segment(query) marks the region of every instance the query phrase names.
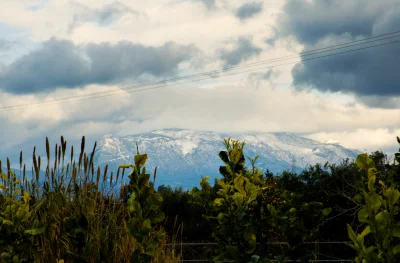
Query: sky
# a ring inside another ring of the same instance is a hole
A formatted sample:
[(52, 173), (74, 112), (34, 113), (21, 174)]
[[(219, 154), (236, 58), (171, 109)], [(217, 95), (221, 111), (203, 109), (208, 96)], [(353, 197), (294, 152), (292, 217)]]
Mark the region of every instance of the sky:
[[(264, 1), (230, 0), (182, 0), (130, 1), (88, 0), (73, 1), (61, 0), (3, 0), (0, 15), (0, 109), (20, 105), (29, 105), (17, 110), (0, 110), (0, 160), (10, 157), (15, 167), (21, 149), (28, 160), (35, 144), (42, 155), (45, 150), (45, 138), (49, 137), (51, 145), (60, 142), (60, 135), (64, 136), (68, 143), (79, 147), (81, 137), (85, 136), (89, 149), (107, 133), (119, 136), (136, 134), (164, 128), (177, 128), (221, 132), (291, 132), (315, 140), (337, 142), (345, 147), (366, 152), (381, 150), (390, 155), (399, 150), (396, 136), (400, 136), (400, 77), (398, 73), (400, 57), (400, 43), (393, 44), (307, 61), (307, 56), (299, 53), (394, 32), (400, 28), (400, 2), (396, 0), (317, 0), (286, 0)], [(259, 62), (280, 58), (292, 55), (292, 59), (260, 65), (259, 70), (217, 78), (210, 77), (205, 80), (137, 92), (127, 92), (127, 87)], [(117, 95), (63, 103), (34, 106), (38, 103), (70, 97), (81, 98), (85, 95), (113, 90)]]

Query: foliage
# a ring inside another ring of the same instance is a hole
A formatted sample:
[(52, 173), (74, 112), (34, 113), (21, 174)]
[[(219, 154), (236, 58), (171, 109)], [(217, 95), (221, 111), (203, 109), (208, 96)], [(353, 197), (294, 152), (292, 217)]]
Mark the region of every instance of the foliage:
[[(203, 201), (203, 205), (208, 205), (208, 213), (206, 217), (214, 227), (213, 237), (220, 247), (215, 251), (217, 255), (213, 260), (217, 262), (244, 262), (249, 259), (251, 254), (258, 253), (252, 259), (257, 258), (266, 261), (268, 236), (273, 230), (289, 242), (289, 250), (286, 254), (293, 252), (301, 242), (311, 237), (319, 228), (323, 221), (331, 212), (330, 208), (323, 209), (323, 204), (319, 202), (303, 202), (301, 195), (277, 188), (277, 184), (270, 176), (262, 177), (262, 171), (255, 168), (256, 156), (254, 159), (248, 158), (253, 166), (249, 169), (245, 169), (245, 159), (243, 153), (244, 143), (240, 144), (236, 140), (231, 144), (230, 139), (224, 141), (227, 151), (221, 151), (219, 155), (225, 166), (219, 167), (223, 178), (216, 183), (220, 188), (215, 199), (209, 201), (210, 186), (207, 182), (207, 177), (201, 180), (202, 190), (194, 188), (191, 193)], [(261, 249), (256, 250), (257, 237), (262, 241)]]
[[(358, 262), (382, 262), (386, 263), (399, 262), (400, 258), (400, 227), (400, 221), (395, 222), (394, 217), (398, 214), (399, 210), (398, 202), (400, 197), (400, 193), (397, 189), (395, 181), (389, 177), (386, 183), (382, 180), (381, 173), (377, 171), (374, 161), (365, 154), (360, 154), (357, 158), (356, 163), (359, 168), (365, 172), (364, 177), (359, 181), (361, 196), (353, 198), (363, 204), (358, 213), (358, 220), (366, 225), (361, 234), (356, 234), (350, 225), (347, 225), (349, 237), (354, 242), (350, 246), (356, 250), (358, 254), (354, 261)], [(372, 235), (374, 244), (367, 247), (365, 245), (365, 239), (368, 235)], [(386, 186), (389, 181), (391, 186)], [(399, 137), (397, 137), (398, 142), (400, 143)], [(396, 157), (400, 156), (396, 153)]]
[(152, 257), (155, 255), (159, 245), (165, 236), (163, 232), (154, 230), (154, 225), (161, 222), (165, 217), (164, 213), (159, 210), (163, 200), (162, 196), (155, 192), (154, 188), (149, 183), (150, 174), (147, 174), (144, 166), (147, 159), (147, 154), (140, 155), (139, 153), (133, 157), (135, 164), (126, 165), (121, 165), (118, 167), (123, 169), (131, 167), (133, 171), (129, 174), (130, 182), (129, 186), (130, 192), (130, 197), (128, 203), (131, 214), (131, 218), (128, 220), (127, 225), (129, 232), (135, 239), (137, 248), (132, 255), (131, 262), (142, 262), (146, 263), (151, 261)]
[(299, 246), (303, 242), (310, 241), (323, 223), (325, 218), (331, 213), (332, 209), (330, 208), (323, 208), (323, 203), (314, 201), (310, 202), (306, 202), (302, 201), (302, 196), (298, 194), (284, 190), (281, 197), (284, 201), (275, 206), (271, 204), (267, 204), (268, 211), (270, 212), (270, 217), (268, 223), (280, 233), (282, 239), (287, 241), (288, 247), (286, 254), (294, 259), (300, 256)]
[[(85, 155), (85, 137), (82, 138), (81, 149), (79, 160), (75, 161), (73, 147), (71, 147), (71, 158), (67, 164), (64, 163), (67, 142), (61, 136), (61, 145), (56, 145), (54, 155), (54, 166), (50, 168), (50, 144), (46, 137), (46, 146), (47, 164), (45, 177), (41, 179), (41, 157), (36, 157), (36, 146), (33, 152), (33, 159), (32, 180), (28, 180), (26, 173), (26, 166), (22, 164), (22, 151), (20, 155), (20, 168), (24, 167), (21, 178), (17, 178), (10, 168), (8, 160), (8, 176), (2, 172), (0, 163), (1, 184), (0, 199), (1, 218), (0, 223), (0, 252), (3, 262), (42, 262), (129, 262), (135, 251), (139, 251), (135, 239), (131, 234), (127, 226), (135, 218), (134, 213), (130, 211), (130, 205), (139, 199), (132, 198), (129, 205), (124, 202), (125, 193), (116, 198), (112, 192), (119, 179), (122, 181), (124, 175), (114, 177), (112, 172), (109, 178), (107, 172), (107, 166), (102, 175), (100, 168), (94, 169), (93, 158), (96, 147), (96, 142), (91, 155)], [(166, 242), (158, 242), (151, 262), (179, 262), (180, 256), (175, 251), (173, 247), (167, 247)], [(139, 189), (144, 195), (149, 192), (145, 182), (142, 186), (139, 182)], [(156, 235), (165, 236), (165, 231), (159, 230)], [(145, 207), (144, 214), (149, 218)]]
[(243, 153), (243, 149), (244, 143), (240, 144), (236, 141), (231, 142), (229, 138), (225, 143), (227, 151), (222, 151), (218, 154), (225, 165), (220, 167), (220, 172), (224, 178), (218, 180), (217, 184), (219, 188), (216, 199), (210, 199), (211, 187), (207, 181), (208, 177), (201, 179), (202, 190), (195, 188), (190, 192), (203, 202), (202, 204), (208, 212), (204, 217), (209, 220), (213, 228), (213, 237), (218, 242), (219, 248), (215, 250), (216, 255), (213, 260), (216, 262), (242, 262), (247, 259), (249, 259), (256, 248), (256, 230), (253, 223), (253, 218), (249, 212), (255, 205), (258, 192), (262, 189), (252, 182), (260, 178), (261, 172), (257, 170), (245, 171), (245, 159)]
[[(210, 240), (211, 238), (212, 231), (205, 220), (203, 220), (202, 215), (206, 212), (202, 206), (195, 204), (196, 200), (186, 191), (181, 187), (173, 189), (169, 186), (160, 185), (156, 191), (161, 194), (163, 198), (163, 202), (160, 210), (163, 211), (166, 217), (163, 223), (164, 228), (169, 234), (171, 236), (180, 231), (182, 240), (186, 242), (200, 242)], [(212, 187), (213, 191), (216, 188)]]
[[(158, 187), (158, 194), (154, 189), (155, 173), (152, 181), (144, 166), (148, 155), (136, 153), (133, 164), (121, 165), (116, 174), (109, 177), (107, 165), (104, 173), (94, 167), (96, 143), (91, 154), (85, 154), (85, 140), (83, 136), (79, 158), (75, 162), (72, 146), (70, 161), (65, 163), (66, 142), (61, 136), (61, 144), (55, 146), (53, 167), (50, 167), (50, 145), (46, 138), (47, 165), (44, 178), (41, 174), (42, 157), (36, 157), (36, 146), (33, 152), (32, 180), (27, 179), (25, 166), (20, 153), (20, 177), (12, 171), (7, 159), (7, 173), (2, 172), (0, 163), (0, 251), (2, 262), (161, 262), (172, 263), (179, 262), (181, 256), (175, 249), (176, 238), (173, 234), (177, 225), (183, 239), (207, 241), (209, 236), (219, 244), (213, 256), (215, 262), (255, 262), (264, 263), (273, 258), (279, 262), (289, 259), (309, 260), (310, 254), (303, 246), (303, 241), (317, 241), (321, 239), (340, 240), (345, 235), (350, 237), (354, 243), (349, 247), (357, 251), (357, 262), (398, 262), (400, 220), (398, 183), (400, 176), (400, 152), (395, 154), (395, 162), (390, 165), (382, 152), (360, 155), (354, 164), (344, 161), (341, 165), (312, 165), (299, 174), (284, 172), (277, 177), (267, 170), (264, 176), (256, 166), (257, 157), (247, 159), (252, 165), (246, 168), (243, 152), (244, 142), (225, 140), (226, 151), (218, 153), (224, 164), (219, 170), (222, 176), (212, 187), (208, 182), (209, 177), (201, 178), (199, 190), (196, 186), (189, 192), (165, 186)], [(126, 168), (131, 168), (129, 184), (122, 187), (119, 196), (114, 196), (114, 187), (123, 182)], [(275, 241), (286, 242), (289, 247), (282, 249), (267, 244)], [(358, 215), (361, 226), (352, 223), (353, 214)], [(363, 227), (359, 234), (355, 227)], [(338, 253), (345, 258), (342, 248)], [(166, 230), (160, 227), (163, 222)], [(168, 241), (174, 246), (167, 246)]]
[[(24, 262), (31, 261), (38, 248), (37, 243), (37, 236), (41, 234), (45, 231), (46, 227), (36, 219), (32, 222), (31, 217), (31, 213), (29, 201), (30, 200), (30, 196), (25, 190), (21, 196), (20, 180), (17, 180), (15, 173), (9, 170), (8, 177), (5, 173), (1, 173), (3, 184), (0, 184), (0, 189), (6, 192), (5, 201), (2, 206), (3, 211), (1, 212), (0, 221), (0, 246), (2, 251), (1, 256), (1, 262)], [(21, 200), (15, 200), (20, 197)]]

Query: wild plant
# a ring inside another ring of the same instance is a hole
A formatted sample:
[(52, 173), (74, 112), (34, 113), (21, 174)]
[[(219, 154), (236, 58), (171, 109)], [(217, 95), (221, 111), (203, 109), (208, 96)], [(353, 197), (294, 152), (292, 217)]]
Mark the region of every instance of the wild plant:
[[(14, 262), (129, 262), (137, 249), (137, 241), (127, 227), (128, 221), (134, 218), (131, 213), (130, 208), (123, 200), (125, 193), (123, 187), (120, 196), (114, 195), (115, 191), (114, 187), (123, 182), (124, 173), (120, 176), (118, 171), (115, 177), (112, 172), (109, 178), (107, 165), (102, 173), (100, 167), (94, 168), (93, 159), (96, 148), (96, 142), (90, 155), (86, 155), (85, 150), (85, 137), (82, 137), (81, 148), (78, 160), (74, 159), (74, 149), (72, 145), (69, 163), (65, 163), (67, 143), (61, 135), (61, 144), (55, 146), (54, 157), (54, 165), (50, 167), (51, 155), (49, 141), (46, 137), (46, 146), (47, 164), (44, 175), (41, 171), (42, 159), (36, 156), (36, 146), (33, 152), (32, 180), (27, 179), (25, 164), (20, 182), (16, 177), (10, 177), (12, 172), (8, 164), (8, 178), (2, 173), (2, 188), (5, 192), (5, 197), (0, 192), (0, 207), (4, 212), (1, 217), (1, 229), (5, 234), (10, 233), (16, 238), (4, 242), (12, 242), (12, 247), (7, 243), (0, 247), (0, 253), (3, 253), (4, 260), (14, 260)], [(180, 255), (171, 256), (171, 249), (166, 247), (166, 243), (159, 243), (155, 250), (156, 262), (176, 262)], [(25, 240), (27, 235), (30, 243), (24, 245), (16, 240)], [(20, 186), (20, 192), (16, 192), (14, 184)], [(23, 157), (21, 151), (20, 158), (20, 167), (22, 167)], [(17, 236), (14, 229), (19, 230)], [(9, 221), (14, 222), (12, 226)]]
[[(353, 243), (348, 245), (358, 252), (354, 262), (385, 263), (392, 263), (400, 261), (400, 221), (396, 221), (395, 218), (399, 211), (398, 201), (400, 197), (400, 193), (397, 189), (397, 185), (393, 177), (383, 181), (382, 171), (377, 171), (374, 161), (365, 154), (359, 154), (356, 160), (356, 164), (364, 173), (363, 177), (358, 182), (360, 193), (353, 199), (363, 205), (358, 214), (358, 220), (366, 225), (360, 234), (356, 233), (348, 223), (347, 226), (349, 236)], [(367, 247), (365, 244), (365, 237), (372, 239), (372, 245)], [(400, 164), (400, 148), (398, 153), (395, 154), (395, 159)], [(396, 137), (399, 144), (400, 138)]]

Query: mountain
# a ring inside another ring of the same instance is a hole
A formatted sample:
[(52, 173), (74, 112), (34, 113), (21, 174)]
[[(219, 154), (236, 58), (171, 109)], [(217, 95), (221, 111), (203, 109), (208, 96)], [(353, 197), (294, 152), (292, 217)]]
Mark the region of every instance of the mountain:
[[(186, 189), (198, 186), (201, 176), (209, 175), (212, 179), (209, 183), (213, 183), (213, 178), (219, 177), (219, 166), (224, 165), (218, 155), (221, 150), (225, 150), (224, 139), (231, 137), (232, 139), (246, 142), (244, 149), (245, 156), (254, 157), (259, 156), (256, 166), (264, 170), (268, 169), (275, 174), (294, 168), (298, 174), (309, 165), (313, 165), (317, 163), (323, 164), (327, 161), (338, 164), (347, 158), (354, 160), (361, 151), (347, 149), (340, 145), (327, 142), (319, 142), (288, 133), (226, 133), (205, 132), (176, 129), (165, 129), (139, 134), (119, 137), (108, 134), (100, 141), (98, 151), (96, 155), (95, 164), (104, 169), (105, 164), (109, 164), (109, 171), (117, 171), (118, 165), (125, 163), (133, 163), (133, 156), (137, 153), (136, 142), (138, 143), (139, 152), (148, 154), (148, 159), (145, 167), (152, 175), (156, 166), (157, 168), (156, 186), (163, 184), (173, 186), (182, 186)], [(246, 164), (250, 167), (250, 163), (246, 158)]]

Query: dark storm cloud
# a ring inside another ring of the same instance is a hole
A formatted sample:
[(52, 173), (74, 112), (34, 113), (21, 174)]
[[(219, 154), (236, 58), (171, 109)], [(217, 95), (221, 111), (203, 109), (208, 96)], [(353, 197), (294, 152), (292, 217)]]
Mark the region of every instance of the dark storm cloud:
[[(350, 1), (334, 0), (320, 0), (311, 2), (306, 0), (288, 0), (284, 6), (281, 15), (277, 21), (278, 28), (277, 37), (294, 36), (306, 51), (356, 40), (363, 38), (399, 31), (400, 25), (400, 2), (396, 0), (369, 1), (359, 0)], [(398, 72), (400, 57), (400, 43), (354, 52), (298, 64), (292, 69), (293, 83), (297, 89), (315, 88), (322, 91), (342, 92), (355, 94), (365, 104), (376, 107), (381, 106), (396, 105), (396, 103), (391, 103), (384, 105), (387, 98), (391, 96), (400, 96), (400, 76)], [(371, 96), (383, 96), (380, 98), (372, 98)], [(365, 96), (369, 99), (361, 99)]]
[(224, 62), (224, 66), (225, 68), (237, 65), (246, 60), (261, 53), (262, 49), (255, 46), (253, 44), (250, 39), (246, 38), (239, 38), (235, 44), (235, 45), (234, 49), (230, 50), (220, 50), (220, 57)]
[(138, 12), (119, 2), (114, 2), (110, 4), (98, 9), (92, 9), (83, 5), (76, 3), (75, 4), (80, 11), (76, 14), (75, 14), (72, 22), (69, 26), (69, 32), (71, 32), (80, 24), (84, 22), (94, 22), (101, 26), (107, 26), (111, 24), (119, 19), (125, 15), (131, 15), (137, 17), (143, 15)]
[(18, 94), (50, 91), (58, 87), (74, 88), (90, 84), (112, 84), (146, 75), (157, 77), (162, 77), (175, 75), (178, 65), (182, 62), (190, 60), (201, 52), (196, 47), (179, 45), (173, 42), (168, 42), (159, 47), (153, 47), (123, 42), (113, 45), (105, 43), (101, 44), (91, 44), (84, 46), (76, 46), (70, 41), (51, 39), (43, 44), (41, 48), (16, 60), (0, 73), (0, 88), (10, 93)]
[(377, 108), (391, 109), (392, 108), (400, 108), (400, 96), (396, 97), (392, 96), (358, 96), (359, 101), (360, 101), (372, 108), (376, 107)]
[(262, 2), (250, 2), (242, 5), (238, 8), (235, 15), (236, 15), (236, 17), (242, 20), (248, 19), (261, 12), (263, 7)]

